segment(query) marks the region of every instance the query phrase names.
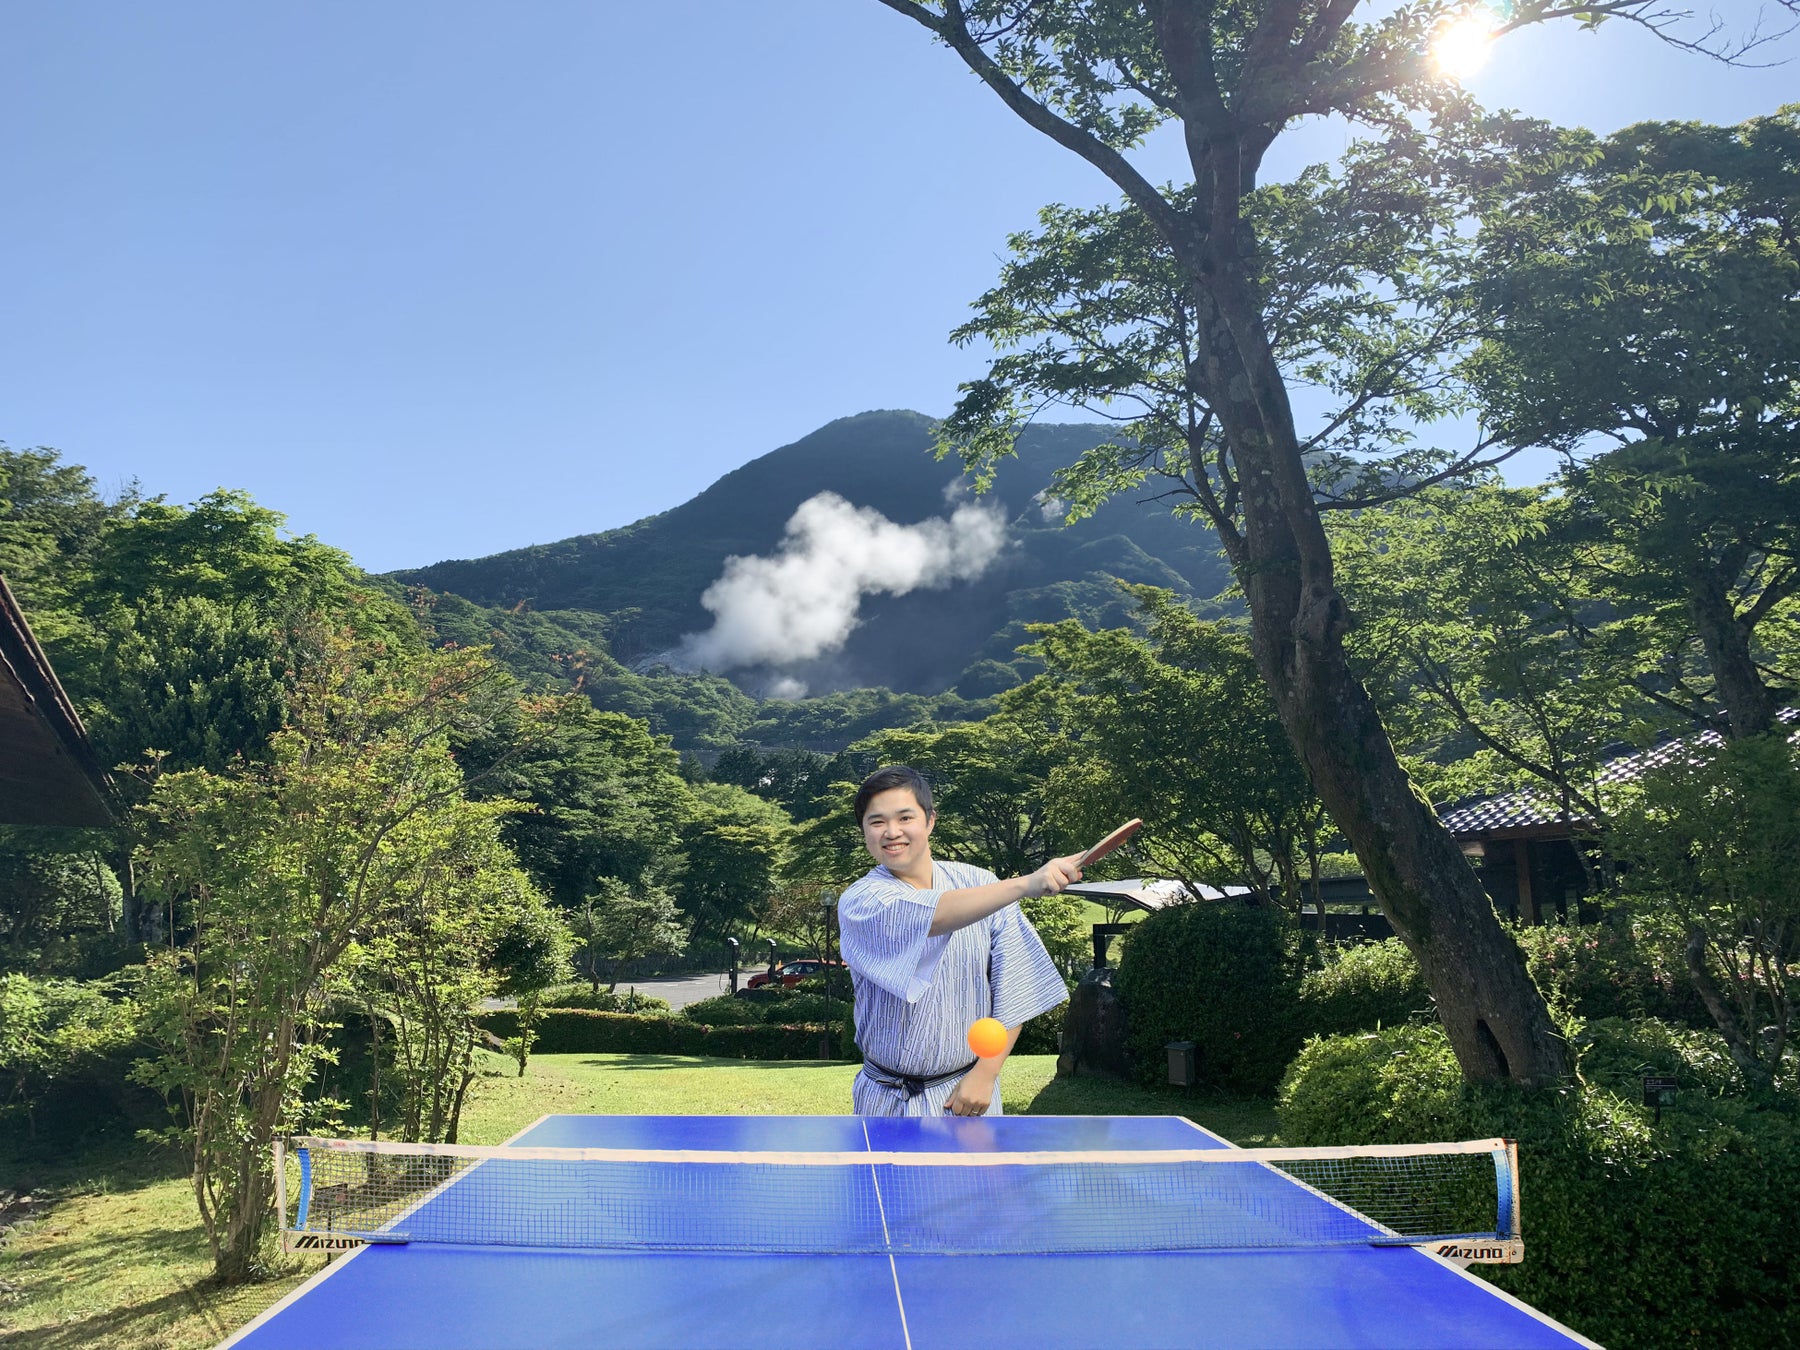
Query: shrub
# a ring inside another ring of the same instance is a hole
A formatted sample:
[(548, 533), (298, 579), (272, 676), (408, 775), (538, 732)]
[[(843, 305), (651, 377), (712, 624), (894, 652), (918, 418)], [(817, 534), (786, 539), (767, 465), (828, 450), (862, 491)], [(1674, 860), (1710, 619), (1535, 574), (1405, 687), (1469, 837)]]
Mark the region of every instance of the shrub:
[(666, 1000), (632, 990), (623, 993), (602, 989), (596, 992), (588, 985), (577, 984), (559, 987), (548, 992), (542, 1001), (544, 1008), (572, 1008), (600, 1011), (651, 1014), (667, 1014), (673, 1011)]
[(819, 1024), (844, 1020), (849, 1015), (850, 1005), (843, 1000), (830, 997), (822, 993), (802, 992), (787, 1000), (766, 1006), (764, 1021), (791, 1024)]
[[(1703, 1344), (1769, 1348), (1800, 1343), (1800, 1237), (1791, 1221), (1792, 1196), (1800, 1192), (1800, 1102), (1791, 1096), (1749, 1096), (1717, 1035), (1652, 1023), (1611, 1020), (1592, 1024), (1574, 1038), (1581, 1077), (1565, 1089), (1530, 1093), (1505, 1085), (1464, 1085), (1441, 1027), (1406, 1026), (1368, 1035), (1311, 1040), (1288, 1071), (1278, 1105), (1283, 1143), (1295, 1146), (1501, 1136), (1519, 1140), (1527, 1261), (1518, 1267), (1477, 1267), (1485, 1277), (1605, 1344), (1650, 1347)], [(1685, 1089), (1657, 1126), (1641, 1103), (1639, 1078), (1645, 1071), (1672, 1073)]]
[(1327, 964), (1304, 975), (1298, 990), (1297, 1022), (1301, 1035), (1333, 1035), (1400, 1025), (1434, 1016), (1433, 999), (1414, 958), (1398, 938), (1327, 949)]
[(1161, 1082), (1166, 1068), (1165, 1044), (1171, 1041), (1195, 1042), (1199, 1076), (1211, 1086), (1260, 1094), (1273, 1090), (1298, 1043), (1292, 1011), (1298, 984), (1296, 964), (1288, 952), (1278, 917), (1272, 909), (1228, 903), (1196, 903), (1173, 906), (1149, 915), (1128, 934), (1115, 983), (1128, 1017), (1130, 1053), (1146, 1081)]
[(35, 1136), (42, 1107), (55, 1097), (72, 1097), (84, 1088), (113, 1093), (121, 1086), (124, 1060), (136, 1045), (140, 1029), (138, 1008), (109, 981), (83, 982), (59, 979), (36, 980), (23, 974), (0, 976), (0, 1120), (15, 1110), (24, 1116), (28, 1132)]
[(1654, 1018), (1707, 1029), (1713, 1025), (1678, 956), (1668, 943), (1658, 943), (1641, 924), (1629, 926), (1610, 924), (1521, 927), (1514, 932), (1525, 953), (1532, 978), (1553, 1003), (1587, 1020), (1610, 1018)]
[(713, 1026), (761, 1025), (765, 1023), (767, 1013), (782, 1008), (783, 1004), (764, 1001), (753, 1001), (726, 995), (698, 1001), (681, 1009), (681, 1017), (693, 1022)]
[(1057, 1054), (1060, 1049), (1060, 1035), (1068, 1005), (1063, 1003), (1024, 1023), (1014, 1049), (1014, 1054)]

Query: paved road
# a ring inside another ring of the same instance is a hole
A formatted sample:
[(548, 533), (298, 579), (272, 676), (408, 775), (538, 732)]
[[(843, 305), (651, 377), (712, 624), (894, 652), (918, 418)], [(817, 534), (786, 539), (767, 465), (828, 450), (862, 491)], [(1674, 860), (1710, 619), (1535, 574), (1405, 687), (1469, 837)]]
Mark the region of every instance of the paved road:
[[(690, 1003), (729, 993), (729, 972), (720, 972), (619, 982), (618, 990), (622, 993), (632, 989), (668, 1001), (672, 1010), (679, 1010)], [(516, 1006), (516, 1000), (509, 998), (483, 999), (483, 1007), (490, 1010), (509, 1009)], [(746, 988), (749, 977), (766, 967), (740, 969), (739, 988)]]
[[(642, 993), (666, 1000), (675, 1011), (695, 1002), (729, 993), (729, 976), (727, 972), (665, 978), (655, 978), (619, 983), (619, 993), (634, 988)], [(740, 989), (744, 984), (751, 972), (740, 972)]]

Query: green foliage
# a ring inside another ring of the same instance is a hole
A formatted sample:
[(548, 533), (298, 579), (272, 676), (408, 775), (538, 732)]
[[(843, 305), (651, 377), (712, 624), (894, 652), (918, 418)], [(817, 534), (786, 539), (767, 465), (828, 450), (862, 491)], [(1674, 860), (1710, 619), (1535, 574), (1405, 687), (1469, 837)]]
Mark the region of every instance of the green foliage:
[(1509, 489), (1485, 479), (1472, 485), (1427, 490), (1377, 511), (1334, 514), (1329, 525), (1339, 584), (1359, 619), (1350, 641), (1354, 663), (1400, 746), (1414, 757), (1415, 775), (1434, 801), (1533, 785), (1580, 819), (1604, 822), (1607, 813), (1595, 780), (1600, 765), (1618, 752), (1618, 742), (1671, 719), (1640, 687), (1660, 660), (1633, 624), (1606, 621), (1605, 555), (1582, 538), (1565, 498), (1546, 488)]
[(107, 526), (131, 510), (138, 500), (134, 490), (109, 503), (99, 498), (93, 478), (80, 466), (60, 463), (60, 453), (48, 447), (15, 451), (0, 443), (0, 571), (30, 615), (39, 640), (54, 645), (81, 622), (71, 608), (71, 587), (86, 568)]
[[(1246, 884), (1263, 900), (1298, 905), (1300, 877), (1318, 851), (1323, 811), (1295, 757), (1257, 674), (1246, 636), (1233, 628), (1200, 620), (1167, 591), (1130, 587), (1148, 627), (1143, 636), (1122, 628), (1093, 633), (1073, 621), (1033, 630), (1038, 640), (1030, 650), (1046, 665), (1045, 673), (1001, 699), (1016, 742), (1033, 748), (1051, 832), (1069, 852), (1102, 836), (1122, 820), (1140, 816), (1146, 824), (1130, 849), (1158, 874), (1218, 886)], [(1132, 865), (1123, 858), (1103, 865), (1115, 871)]]
[(1434, 1015), (1430, 992), (1416, 961), (1398, 938), (1377, 942), (1362, 943), (1326, 950), (1323, 967), (1307, 971), (1299, 983), (1295, 1020), (1302, 1035), (1335, 1035), (1394, 1026), (1427, 1019)]
[(498, 989), (517, 998), (519, 1033), (511, 1048), (523, 1076), (535, 1038), (535, 1026), (548, 991), (571, 974), (570, 957), (575, 938), (558, 914), (548, 906), (532, 904), (515, 909), (506, 919), (487, 962), (500, 977)]
[(781, 1021), (780, 1013), (786, 1001), (770, 1003), (738, 998), (729, 994), (692, 1002), (681, 1010), (681, 1016), (690, 1021), (709, 1026), (737, 1026), (760, 1025), (771, 1020), (769, 1014), (773, 1012), (777, 1023)]
[(1794, 376), (1800, 365), (1800, 241), (1791, 184), (1800, 165), (1800, 106), (1731, 127), (1642, 122), (1603, 140), (1586, 131), (1527, 127), (1509, 173), (1488, 184), (1482, 203), (1480, 304), (1496, 323), (1472, 368), (1491, 425), (1509, 444), (1571, 447), (1604, 437), (1615, 445), (1566, 475), (1572, 509), (1604, 554), (1606, 588), (1660, 666), (1658, 692), (1699, 721), (1724, 716), (1739, 737), (1769, 730), (1781, 689), (1800, 676), (1797, 648), (1769, 636), (1791, 625), (1800, 578), (1791, 564), (1800, 540), (1800, 407)]
[[(1466, 1087), (1440, 1027), (1414, 1026), (1309, 1042), (1284, 1079), (1279, 1102), (1281, 1140), (1293, 1146), (1508, 1136), (1519, 1142), (1528, 1259), (1520, 1266), (1478, 1268), (1484, 1277), (1605, 1344), (1662, 1347), (1702, 1344), (1770, 1348), (1792, 1344), (1800, 1333), (1800, 1240), (1791, 1221), (1789, 1198), (1800, 1184), (1800, 1103), (1789, 1097), (1748, 1097), (1718, 1037), (1647, 1023), (1594, 1023), (1576, 1041), (1582, 1079), (1561, 1090), (1527, 1092), (1506, 1086)], [(1683, 1083), (1676, 1103), (1656, 1126), (1641, 1103), (1641, 1075), (1669, 1072)]]
[(0, 1118), (16, 1109), (25, 1115), (30, 1135), (36, 1136), (37, 1112), (46, 1097), (134, 1042), (139, 1030), (137, 1005), (109, 985), (57, 979), (37, 980), (22, 974), (0, 976)]
[(793, 880), (777, 887), (754, 911), (758, 937), (775, 938), (783, 949), (793, 946), (822, 959), (830, 959), (836, 926), (836, 904), (839, 888), (805, 880)]
[(825, 992), (821, 981), (807, 981), (794, 990), (783, 989), (771, 995), (764, 989), (750, 992), (764, 997), (724, 996), (699, 1001), (684, 1008), (681, 1015), (687, 1020), (709, 1026), (832, 1026), (836, 1035), (849, 1042), (854, 1039), (852, 1006), (848, 999)]
[(543, 905), (526, 904), (506, 909), (487, 963), (499, 977), (498, 989), (502, 995), (518, 997), (530, 994), (541, 994), (569, 978), (573, 939), (567, 927), (553, 910)]
[(1658, 936), (1653, 924), (1620, 915), (1603, 924), (1518, 927), (1512, 931), (1525, 953), (1531, 977), (1555, 1008), (1588, 1020), (1607, 1018), (1653, 1018), (1694, 1026), (1711, 1026), (1706, 1010), (1680, 963), (1678, 945)]
[(672, 1010), (667, 1000), (634, 989), (621, 993), (611, 990), (595, 990), (585, 985), (571, 985), (546, 992), (542, 1005), (547, 1008), (567, 1008), (639, 1014), (669, 1014)]
[(85, 832), (17, 831), (0, 830), (0, 967), (42, 974), (82, 975), (97, 961), (115, 955), (119, 944), (116, 930), (121, 914), (122, 889), (115, 873), (96, 846), (96, 836)]
[(596, 888), (570, 916), (570, 927), (577, 964), (589, 977), (591, 989), (597, 994), (602, 964), (609, 966), (609, 985), (616, 985), (619, 970), (625, 963), (653, 954), (677, 955), (686, 949), (689, 934), (671, 894), (662, 886), (646, 883), (633, 887), (614, 877), (600, 877)]
[(450, 727), (481, 714), (498, 681), (494, 668), (477, 654), (396, 651), (342, 632), (320, 631), (310, 638), (317, 653), (290, 691), (287, 725), (272, 738), (268, 763), (245, 763), (226, 775), (193, 769), (159, 779), (146, 815), (151, 842), (143, 857), (143, 883), (173, 914), (178, 943), (152, 961), (145, 999), (157, 1054), (142, 1065), (143, 1080), (165, 1092), (180, 1109), (175, 1133), (190, 1153), (195, 1194), (221, 1280), (240, 1281), (259, 1269), (273, 1194), (268, 1148), (278, 1131), (297, 1128), (330, 1103), (308, 1105), (306, 1086), (329, 1051), (325, 1038), (338, 1000), (350, 997), (352, 976), (362, 975), (360, 994), (395, 1023), (407, 1129), (451, 1136), (470, 1075), (474, 1013), (492, 984), (481, 968), (515, 910), (539, 903), (499, 837), (498, 820), (511, 804), (469, 802), (448, 742)]
[(800, 748), (764, 752), (751, 745), (739, 744), (727, 748), (717, 759), (709, 775), (713, 782), (733, 784), (781, 805), (795, 821), (812, 819), (827, 813), (835, 799), (833, 784), (847, 775), (833, 757)]
[(1206, 1085), (1243, 1093), (1266, 1093), (1274, 1088), (1297, 1043), (1289, 1015), (1300, 984), (1298, 966), (1288, 949), (1281, 922), (1273, 909), (1226, 902), (1195, 902), (1161, 909), (1133, 926), (1124, 943), (1115, 984), (1127, 1013), (1130, 1053), (1145, 1082), (1162, 1082), (1166, 1067), (1165, 1044), (1172, 1041), (1194, 1041), (1200, 1078)]
[[(694, 1055), (746, 1059), (792, 1060), (819, 1059), (823, 1027), (758, 1024), (709, 1027), (687, 1019), (571, 1009), (546, 1009), (537, 1031), (537, 1051), (542, 1054), (593, 1053)], [(503, 1039), (517, 1034), (516, 1014), (502, 1011), (483, 1014), (480, 1024)], [(838, 1056), (854, 1056), (854, 1048), (849, 1038), (833, 1030), (832, 1047)]]
[(731, 784), (706, 784), (694, 789), (695, 805), (680, 834), (688, 865), (676, 887), (676, 896), (696, 936), (721, 937), (750, 918), (775, 890), (792, 845), (793, 825), (780, 806)]
[(504, 832), (521, 862), (559, 906), (576, 908), (601, 875), (634, 883), (664, 880), (681, 866), (678, 830), (695, 809), (691, 793), (679, 770), (679, 757), (664, 738), (652, 735), (646, 724), (615, 713), (596, 712), (577, 700), (547, 729), (521, 714), (506, 715), (459, 749), (466, 771), (483, 776), (476, 795), (509, 798), (529, 803), (532, 809), (508, 818)]
[(1025, 898), (1020, 903), (1021, 910), (1044, 944), (1046, 950), (1067, 981), (1077, 980), (1092, 962), (1092, 941), (1090, 921), (1081, 902), (1073, 897), (1060, 895)]
[(1641, 915), (1667, 929), (1681, 943), (1688, 975), (1743, 1070), (1763, 1077), (1779, 1072), (1798, 1017), (1793, 971), (1800, 962), (1800, 747), (1778, 732), (1714, 745), (1688, 743), (1640, 778), (1637, 793), (1618, 814), (1614, 846), (1633, 865), (1626, 882)]

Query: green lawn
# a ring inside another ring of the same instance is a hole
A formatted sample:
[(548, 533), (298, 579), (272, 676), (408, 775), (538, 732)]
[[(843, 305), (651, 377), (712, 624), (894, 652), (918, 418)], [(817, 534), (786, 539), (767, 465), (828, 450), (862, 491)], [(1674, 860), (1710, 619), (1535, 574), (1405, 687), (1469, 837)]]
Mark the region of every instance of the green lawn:
[[(8, 1347), (116, 1347), (120, 1350), (193, 1350), (212, 1345), (288, 1291), (321, 1263), (297, 1258), (286, 1276), (260, 1284), (220, 1290), (206, 1281), (211, 1260), (178, 1159), (121, 1141), (97, 1146), (80, 1159), (57, 1159), (43, 1147), (0, 1142), (0, 1207), (7, 1191), (34, 1197), (34, 1213), (0, 1236), (0, 1341)], [(547, 1113), (664, 1114), (817, 1114), (847, 1111), (854, 1065), (807, 1062), (751, 1062), (664, 1056), (558, 1055), (535, 1057), (525, 1078), (514, 1078), (511, 1064), (494, 1056), (465, 1109), (463, 1143), (500, 1143)], [(1006, 1112), (1026, 1114), (1182, 1114), (1242, 1145), (1272, 1143), (1276, 1121), (1270, 1103), (1159, 1092), (1095, 1079), (1055, 1080), (1052, 1056), (1020, 1056), (1011, 1061), (1001, 1083)]]

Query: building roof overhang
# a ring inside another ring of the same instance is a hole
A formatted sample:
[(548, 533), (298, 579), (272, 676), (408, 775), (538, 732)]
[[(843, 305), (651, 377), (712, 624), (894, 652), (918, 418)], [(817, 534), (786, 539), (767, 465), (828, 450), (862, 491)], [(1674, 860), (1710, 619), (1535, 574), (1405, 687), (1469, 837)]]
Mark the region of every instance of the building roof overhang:
[(74, 708), (60, 684), (4, 578), (0, 576), (0, 825), (106, 828), (116, 824), (112, 788)]

